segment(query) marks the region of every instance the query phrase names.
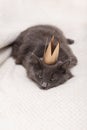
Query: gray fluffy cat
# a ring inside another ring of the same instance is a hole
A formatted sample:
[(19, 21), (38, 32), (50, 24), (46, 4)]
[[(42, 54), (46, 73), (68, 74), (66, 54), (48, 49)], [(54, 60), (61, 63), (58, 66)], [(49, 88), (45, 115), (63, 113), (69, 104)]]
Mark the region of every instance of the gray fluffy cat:
[[(29, 28), (20, 34), (18, 38), (14, 41), (12, 51), (12, 56), (16, 59), (16, 63), (19, 64), (21, 64), (26, 68), (28, 77), (37, 83), (40, 88), (44, 89), (48, 89), (59, 85), (64, 83), (65, 82), (73, 76), (70, 71), (70, 67), (71, 68), (77, 64), (77, 60), (75, 56), (73, 54), (71, 50), (68, 45), (74, 43), (74, 41), (70, 39), (66, 39), (61, 30), (53, 26), (47, 25), (37, 25), (39, 26), (34, 26)], [(44, 63), (43, 58), (44, 50), (47, 46), (46, 42), (47, 43), (49, 43), (50, 40), (53, 35), (54, 35), (54, 45), (56, 46), (57, 41), (61, 42), (60, 43), (60, 48), (59, 55), (58, 59), (56, 63), (52, 65), (48, 65)]]

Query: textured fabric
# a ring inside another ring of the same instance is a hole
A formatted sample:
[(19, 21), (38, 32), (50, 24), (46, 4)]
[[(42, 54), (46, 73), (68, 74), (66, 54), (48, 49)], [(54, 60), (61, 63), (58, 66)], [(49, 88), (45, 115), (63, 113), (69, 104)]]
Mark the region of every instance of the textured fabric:
[(51, 0), (53, 1), (47, 0), (42, 1), (40, 0), (35, 1), (33, 0), (0, 0), (0, 48), (6, 46), (12, 42), (19, 34), (23, 30), (28, 27), (35, 24), (52, 24), (57, 26), (62, 29), (66, 36), (66, 37), (74, 39), (75, 43), (71, 47), (78, 59), (78, 65), (72, 69), (72, 72), (75, 76), (64, 84), (58, 87), (47, 90), (40, 90), (37, 85), (27, 78), (26, 71), (21, 65), (16, 65), (14, 59), (11, 57), (8, 58), (11, 52), (11, 48), (5, 48), (4, 50), (0, 49), (0, 63), (2, 63), (0, 66), (0, 130), (87, 130), (87, 15), (86, 17), (87, 11), (87, 4), (86, 0), (65, 0), (67, 1), (61, 0)]

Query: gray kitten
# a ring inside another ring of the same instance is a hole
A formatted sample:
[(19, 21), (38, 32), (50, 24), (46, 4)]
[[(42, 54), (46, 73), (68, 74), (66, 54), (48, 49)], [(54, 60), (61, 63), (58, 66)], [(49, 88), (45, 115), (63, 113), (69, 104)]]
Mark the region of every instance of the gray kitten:
[[(28, 77), (34, 81), (38, 84), (40, 88), (44, 89), (48, 89), (59, 85), (62, 84), (73, 76), (70, 71), (70, 67), (71, 68), (77, 64), (77, 60), (75, 56), (73, 54), (71, 50), (68, 45), (74, 43), (74, 41), (70, 39), (66, 39), (61, 30), (53, 26), (47, 25), (37, 25), (39, 26), (34, 26), (29, 28), (20, 34), (18, 38), (14, 41), (12, 51), (12, 56), (16, 59), (16, 63), (19, 64), (21, 64), (26, 68)], [(47, 43), (49, 43), (50, 40), (53, 35), (54, 35), (55, 39), (54, 40), (54, 45), (55, 47), (58, 40), (60, 44), (60, 47), (59, 56), (56, 63), (52, 65), (48, 65), (44, 63), (43, 58), (44, 50), (47, 46), (46, 42)]]

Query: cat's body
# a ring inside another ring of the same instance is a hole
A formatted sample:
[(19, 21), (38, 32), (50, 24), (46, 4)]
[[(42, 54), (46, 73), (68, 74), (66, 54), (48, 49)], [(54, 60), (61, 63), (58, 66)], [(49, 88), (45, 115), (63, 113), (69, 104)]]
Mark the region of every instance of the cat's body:
[[(46, 89), (54, 87), (59, 85), (63, 83), (72, 77), (72, 75), (69, 69), (76, 65), (77, 61), (76, 57), (73, 54), (71, 50), (68, 45), (68, 44), (72, 44), (74, 41), (70, 39), (66, 39), (61, 30), (53, 26), (43, 25), (39, 25), (30, 28), (21, 33), (19, 37), (14, 42), (12, 52), (12, 56), (16, 59), (16, 63), (19, 64), (21, 64), (26, 68), (29, 79), (30, 78), (39, 84), (40, 88)], [(50, 65), (45, 64), (43, 60), (44, 50), (49, 42), (51, 38), (54, 34), (54, 46), (55, 44), (55, 47), (58, 40), (60, 44), (60, 48), (58, 60), (57, 60), (56, 64)]]

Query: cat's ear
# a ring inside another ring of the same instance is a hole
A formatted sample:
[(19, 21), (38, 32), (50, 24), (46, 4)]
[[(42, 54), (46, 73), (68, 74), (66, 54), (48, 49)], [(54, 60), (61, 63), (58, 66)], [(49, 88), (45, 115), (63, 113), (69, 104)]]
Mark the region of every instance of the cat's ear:
[(66, 70), (66, 68), (67, 70), (70, 64), (70, 60), (67, 60), (61, 64), (61, 68)]
[(41, 63), (40, 62), (39, 56), (38, 58), (33, 52), (30, 57), (30, 63), (35, 64)]
[(74, 40), (70, 39), (66, 39), (68, 43), (69, 44), (73, 44), (74, 42)]

